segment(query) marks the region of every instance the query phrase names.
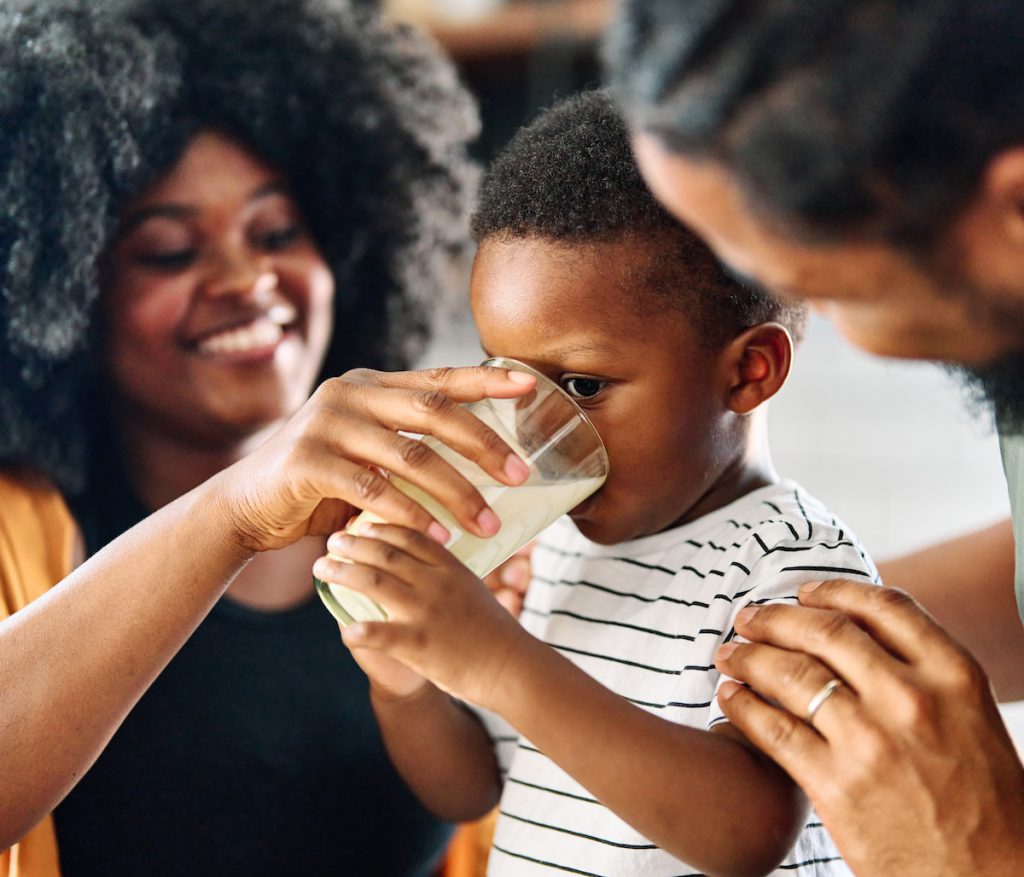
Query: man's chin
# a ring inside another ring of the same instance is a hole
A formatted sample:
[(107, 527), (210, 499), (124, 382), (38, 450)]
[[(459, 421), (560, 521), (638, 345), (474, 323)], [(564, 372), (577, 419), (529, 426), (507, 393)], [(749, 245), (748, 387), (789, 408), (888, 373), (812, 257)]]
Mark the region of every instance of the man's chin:
[(963, 387), (969, 409), (976, 414), (993, 418), (998, 429), (1004, 433), (1024, 433), (1024, 351), (1005, 356), (992, 364), (981, 366), (947, 366)]

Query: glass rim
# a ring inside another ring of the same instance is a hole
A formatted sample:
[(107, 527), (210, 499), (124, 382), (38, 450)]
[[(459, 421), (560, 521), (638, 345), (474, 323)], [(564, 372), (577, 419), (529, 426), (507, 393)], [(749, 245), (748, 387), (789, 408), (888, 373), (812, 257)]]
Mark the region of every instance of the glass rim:
[(507, 367), (496, 363), (512, 363), (515, 367), (509, 370), (520, 371), (530, 374), (552, 388), (571, 405), (579, 419), (586, 425), (597, 439), (598, 447), (605, 471), (605, 478), (610, 470), (610, 463), (605, 445), (598, 429), (580, 405), (556, 382), (546, 375), (526, 363), (511, 357), (496, 356), (488, 358), (481, 362), (481, 366), (502, 368)]

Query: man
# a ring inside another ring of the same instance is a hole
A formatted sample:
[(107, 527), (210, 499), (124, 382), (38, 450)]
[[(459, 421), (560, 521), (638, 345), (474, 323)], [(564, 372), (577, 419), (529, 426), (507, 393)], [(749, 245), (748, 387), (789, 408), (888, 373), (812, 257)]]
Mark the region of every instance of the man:
[[(634, 132), (637, 156), (652, 189), (673, 212), (703, 235), (732, 270), (783, 294), (807, 298), (855, 344), (879, 354), (939, 360), (955, 364), (970, 388), (990, 403), (999, 427), (1020, 556), (1024, 533), (1024, 32), (1024, 5), (1014, 0), (761, 0), (624, 0), (607, 45), (613, 82)], [(766, 607), (748, 614), (737, 630), (754, 643), (725, 646), (717, 659), (722, 670), (752, 687), (731, 686), (722, 693), (724, 712), (801, 783), (858, 877), (1019, 874), (1024, 868), (1024, 771), (998, 715), (989, 685), (977, 662), (903, 592), (844, 581), (807, 585), (799, 607)], [(898, 572), (973, 645), (1020, 643), (1020, 623), (1007, 598), (991, 592), (1005, 581), (1010, 531), (1003, 526), (892, 566), (889, 577)], [(1024, 678), (1019, 649), (1015, 656), (1017, 687)], [(1018, 600), (1024, 610), (1024, 587), (1018, 574)]]

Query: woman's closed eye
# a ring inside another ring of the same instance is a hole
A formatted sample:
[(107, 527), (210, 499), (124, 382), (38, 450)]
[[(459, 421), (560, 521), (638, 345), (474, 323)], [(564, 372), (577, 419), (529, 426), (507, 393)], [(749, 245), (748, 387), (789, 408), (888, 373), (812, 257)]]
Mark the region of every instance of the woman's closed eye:
[(301, 238), (305, 232), (299, 223), (292, 223), (260, 232), (254, 236), (256, 245), (266, 250), (274, 251), (284, 249)]
[(194, 248), (142, 252), (135, 258), (143, 265), (163, 271), (175, 271), (184, 269), (193, 263), (197, 257), (198, 251)]
[(581, 376), (564, 376), (561, 381), (561, 385), (570, 396), (578, 400), (595, 398), (606, 386), (608, 382), (596, 378)]

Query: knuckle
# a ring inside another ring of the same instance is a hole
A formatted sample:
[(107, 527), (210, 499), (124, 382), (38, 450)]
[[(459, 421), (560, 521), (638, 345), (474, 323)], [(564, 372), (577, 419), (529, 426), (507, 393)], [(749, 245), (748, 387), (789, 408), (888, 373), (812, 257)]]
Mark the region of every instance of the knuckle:
[(768, 752), (783, 752), (790, 749), (793, 742), (795, 730), (795, 719), (779, 716), (767, 724), (763, 732), (765, 747)]
[(420, 441), (399, 437), (398, 450), (398, 457), (406, 465), (413, 468), (421, 468), (425, 466), (434, 454), (426, 444)]
[(367, 575), (367, 585), (374, 590), (378, 589), (383, 585), (384, 581), (383, 573), (379, 570), (374, 568), (369, 568)]
[(937, 706), (935, 696), (929, 691), (916, 685), (906, 685), (900, 693), (898, 699), (898, 705), (894, 706), (902, 724), (913, 733), (920, 729), (931, 726), (937, 715)]
[(818, 646), (828, 647), (841, 640), (846, 633), (849, 620), (844, 614), (836, 612), (825, 613), (820, 623), (810, 631), (811, 636)]
[(945, 684), (948, 690), (962, 700), (975, 705), (981, 702), (989, 691), (990, 685), (986, 674), (978, 662), (965, 650), (958, 645), (944, 672)]
[(900, 611), (912, 607), (917, 607), (917, 602), (910, 594), (898, 588), (884, 587), (871, 589), (871, 599), (874, 604), (875, 611), (886, 612)]
[(504, 442), (498, 434), (490, 429), (484, 428), (481, 434), (481, 441), (486, 451), (498, 454), (502, 454), (507, 453), (507, 448)]
[(362, 469), (354, 476), (353, 483), (356, 494), (360, 501), (373, 500), (381, 496), (387, 485), (383, 477), (368, 469)]
[(449, 398), (440, 390), (435, 389), (422, 391), (414, 394), (412, 401), (414, 408), (423, 413), (432, 414), (436, 414), (444, 412), (453, 404)]
[(381, 562), (387, 566), (392, 566), (400, 559), (400, 553), (393, 545), (383, 545), (380, 552)]
[(801, 691), (805, 686), (817, 690), (821, 686), (812, 680), (814, 663), (810, 660), (794, 654), (786, 661), (779, 674), (779, 683), (782, 690)]
[(871, 726), (861, 729), (859, 736), (858, 758), (850, 759), (848, 767), (849, 773), (847, 785), (853, 789), (868, 788), (877, 783), (880, 776), (886, 776), (895, 756), (895, 747), (891, 738), (878, 727)]
[(453, 379), (455, 372), (454, 367), (434, 367), (426, 370), (426, 376), (428, 381), (433, 385), (437, 387), (446, 387), (450, 385)]
[(376, 382), (379, 372), (366, 368), (357, 368), (346, 371), (336, 378), (331, 378), (329, 382), (339, 387), (350, 383), (365, 384)]

